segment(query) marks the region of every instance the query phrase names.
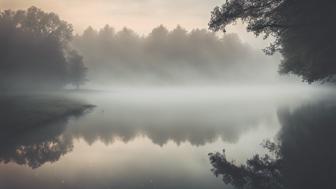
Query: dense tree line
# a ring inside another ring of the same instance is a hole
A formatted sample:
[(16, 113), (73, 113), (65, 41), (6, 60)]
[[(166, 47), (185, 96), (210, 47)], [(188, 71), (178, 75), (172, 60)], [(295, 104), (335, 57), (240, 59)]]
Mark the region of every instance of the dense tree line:
[[(91, 81), (101, 82), (128, 83), (126, 84), (137, 83), (180, 84), (192, 82), (208, 82), (225, 81), (231, 82), (248, 81), (259, 81), (263, 78), (274, 78), (274, 71), (276, 71), (276, 65), (266, 64), (275, 60), (265, 56), (240, 40), (237, 34), (226, 35), (223, 37), (217, 36), (214, 32), (210, 32), (204, 29), (195, 29), (189, 32), (180, 26), (170, 30), (161, 25), (155, 28), (147, 35), (140, 35), (132, 30), (127, 28), (117, 31), (112, 27), (106, 25), (105, 27), (97, 30), (91, 27), (87, 28), (81, 35), (76, 36), (72, 43), (75, 48), (85, 55), (85, 63), (88, 67), (90, 71), (88, 76)], [(268, 77), (267, 73), (273, 76)]]
[(215, 31), (224, 30), (226, 26), (235, 22), (240, 19), (248, 24), (247, 29), (257, 35), (264, 34), (265, 38), (272, 36), (275, 38), (275, 42), (265, 49), (265, 53), (272, 54), (278, 50), (284, 57), (280, 66), (280, 73), (292, 73), (301, 76), (303, 80), (310, 83), (316, 81), (333, 81), (336, 73), (336, 66), (335, 62), (336, 56), (334, 52), (336, 48), (336, 40), (334, 36), (336, 32), (336, 21), (335, 2), (332, 0), (236, 0), (227, 0), (225, 4), (220, 7), (217, 7), (213, 10), (211, 20), (209, 24), (210, 28)]
[(77, 86), (84, 81), (86, 68), (84, 66), (82, 57), (75, 51), (68, 46), (73, 36), (73, 29), (71, 25), (61, 19), (54, 13), (47, 13), (35, 7), (32, 7), (27, 10), (17, 10), (19, 11), (5, 10), (0, 12), (0, 91), (24, 90), (58, 89), (72, 82)]

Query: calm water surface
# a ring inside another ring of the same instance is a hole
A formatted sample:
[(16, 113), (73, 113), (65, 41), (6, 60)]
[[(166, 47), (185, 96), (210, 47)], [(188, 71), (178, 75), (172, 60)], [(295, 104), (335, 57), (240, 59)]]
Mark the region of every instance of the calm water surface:
[(150, 90), (120, 90), (78, 95), (90, 103), (97, 105), (95, 109), (80, 117), (72, 117), (47, 126), (22, 133), (1, 140), (0, 149), (0, 189), (28, 188), (41, 189), (64, 189), (85, 189), (132, 188), (136, 189), (147, 188), (176, 188), (191, 189), (205, 188), (209, 189), (224, 188), (230, 188), (212, 174), (208, 156), (209, 152), (221, 151), (225, 147), (229, 159), (233, 159), (238, 163), (243, 162), (252, 155), (266, 153), (260, 145), (263, 140), (275, 138), (283, 125), (279, 115), (283, 110), (294, 111), (305, 104), (314, 102), (324, 98), (333, 99), (329, 92), (317, 92), (313, 89), (299, 89), (287, 92), (275, 88), (254, 90), (246, 89), (226, 89), (221, 90), (205, 89), (199, 90), (195, 89), (185, 90), (172, 89)]

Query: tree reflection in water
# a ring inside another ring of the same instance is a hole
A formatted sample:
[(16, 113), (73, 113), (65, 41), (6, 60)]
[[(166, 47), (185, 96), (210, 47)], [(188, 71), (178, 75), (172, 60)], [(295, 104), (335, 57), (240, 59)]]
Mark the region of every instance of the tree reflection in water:
[(58, 161), (61, 156), (73, 150), (73, 144), (72, 137), (68, 135), (64, 132), (66, 128), (69, 118), (79, 117), (86, 112), (85, 111), (81, 112), (78, 112), (72, 115), (66, 115), (69, 116), (58, 120), (58, 121), (42, 127), (29, 130), (22, 131), (12, 130), (8, 127), (1, 127), (1, 133), (7, 133), (0, 138), (0, 163), (5, 163), (14, 162), (20, 165), (26, 165), (34, 169), (39, 167), (48, 162), (54, 162)]
[(264, 156), (256, 155), (247, 161), (245, 165), (236, 165), (234, 161), (230, 161), (226, 158), (225, 153), (209, 153), (210, 161), (213, 167), (212, 171), (217, 176), (221, 176), (224, 182), (232, 185), (237, 188), (266, 189), (280, 189), (284, 188), (289, 189), (314, 189), (318, 188), (331, 189), (336, 188), (336, 184), (333, 180), (336, 176), (336, 143), (335, 139), (336, 133), (336, 103), (331, 100), (323, 100), (316, 103), (310, 103), (294, 110), (286, 109), (282, 109), (278, 111), (278, 116), (282, 127), (277, 136), (275, 143), (265, 141), (264, 146), (272, 153)]
[[(274, 114), (272, 105), (268, 106), (259, 106), (258, 112), (251, 108), (246, 108), (247, 105), (254, 107), (256, 102), (234, 103), (220, 102), (214, 101), (205, 103), (188, 103), (180, 105), (176, 104), (156, 104), (149, 106), (144, 102), (140, 101), (140, 104), (124, 103), (118, 104), (108, 103), (105, 101), (110, 101), (114, 102), (113, 99), (105, 100), (94, 109), (94, 111), (78, 120), (68, 124), (67, 118), (47, 127), (18, 131), (5, 126), (0, 127), (0, 162), (13, 162), (23, 165), (27, 165), (33, 168), (37, 168), (47, 162), (55, 162), (63, 155), (73, 150), (73, 140), (81, 139), (90, 145), (97, 141), (103, 142), (106, 145), (110, 145), (117, 141), (121, 141), (125, 143), (129, 142), (138, 137), (143, 137), (147, 138), (154, 144), (162, 147), (172, 141), (177, 145), (188, 143), (196, 147), (203, 146), (216, 141), (219, 139), (228, 143), (235, 143), (244, 132), (247, 132), (255, 128), (260, 124), (271, 125), (276, 121)], [(242, 109), (246, 115), (242, 118), (240, 117)]]

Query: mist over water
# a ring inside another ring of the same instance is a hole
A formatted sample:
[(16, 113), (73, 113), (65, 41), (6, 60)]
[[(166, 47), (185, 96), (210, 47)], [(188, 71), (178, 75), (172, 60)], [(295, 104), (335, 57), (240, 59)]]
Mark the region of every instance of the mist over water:
[[(0, 187), (9, 188), (43, 188), (48, 185), (52, 188), (104, 188), (108, 187), (133, 188), (146, 188), (150, 187), (169, 188), (230, 188), (211, 175), (207, 154), (224, 147), (231, 152), (227, 155), (239, 162), (243, 162), (248, 157), (256, 153), (265, 153), (264, 149), (259, 145), (264, 139), (275, 137), (282, 126), (278, 116), (284, 109), (295, 110), (303, 105), (323, 99), (333, 99), (333, 90), (325, 88), (304, 87), (300, 88), (294, 87), (281, 88), (273, 87), (264, 88), (246, 87), (229, 87), (225, 88), (213, 87), (173, 87), (147, 88), (120, 88), (109, 91), (75, 93), (73, 97), (81, 98), (89, 103), (94, 103), (98, 106), (81, 117), (65, 119), (39, 129), (27, 130), (19, 135), (14, 133), (10, 138), (3, 138), (0, 147)], [(16, 182), (17, 178), (22, 182)], [(11, 140), (15, 138), (20, 140)]]
[[(336, 92), (332, 83), (334, 76), (331, 64), (333, 44), (319, 50), (317, 54), (311, 53), (319, 40), (300, 43), (310, 36), (302, 35), (304, 40), (293, 40), (302, 29), (294, 31), (294, 35), (284, 36), (277, 29), (271, 30), (264, 12), (259, 13), (266, 23), (266, 27), (259, 27), (260, 20), (252, 20), (245, 14), (250, 29), (257, 34), (270, 35), (269, 41), (276, 40), (267, 50), (280, 52), (267, 57), (258, 46), (250, 41), (262, 40), (258, 38), (244, 42), (242, 33), (219, 35), (204, 29), (187, 26), (188, 30), (178, 24), (175, 28), (160, 25), (154, 28), (145, 27), (148, 34), (139, 34), (137, 29), (114, 29), (113, 24), (98, 28), (102, 20), (80, 33), (55, 13), (45, 12), (37, 7), (31, 7), (26, 10), (15, 10), (23, 4), (21, 0), (0, 0), (14, 10), (0, 10), (0, 189), (115, 189), (146, 189), (150, 188), (175, 189), (233, 189), (235, 185), (261, 189), (276, 189), (263, 184), (274, 183), (282, 189), (335, 188), (336, 164), (335, 137)], [(114, 3), (121, 5), (123, 1), (109, 1), (103, 0), (92, 2), (60, 0), (49, 4), (68, 7), (82, 4), (88, 6), (81, 11), (91, 9), (98, 1), (100, 7)], [(227, 11), (224, 6), (215, 8), (211, 18), (210, 26), (214, 30), (224, 29), (220, 25), (235, 22), (230, 18), (222, 23)], [(244, 6), (277, 7), (279, 1), (247, 3), (231, 0), (226, 5), (235, 8), (239, 18)], [(298, 76), (278, 74), (279, 66), (282, 73), (295, 73), (305, 81), (317, 83), (311, 84), (303, 83)], [(171, 10), (176, 4), (171, 2), (166, 4), (159, 3), (161, 11), (168, 4)], [(136, 7), (143, 3), (146, 7), (157, 1), (142, 1), (136, 3)], [(183, 0), (182, 6), (190, 6), (196, 3), (190, 0)], [(323, 67), (318, 63), (323, 53), (330, 55), (323, 59)], [(313, 1), (308, 1), (307, 8), (315, 7)], [(203, 7), (198, 5), (196, 10), (186, 12), (193, 13)], [(263, 187), (254, 187), (254, 180)], [(48, 8), (41, 0), (36, 2)], [(133, 0), (127, 0), (127, 5), (131, 5)], [(294, 187), (282, 187), (284, 183)], [(304, 53), (295, 52), (306, 48)], [(124, 23), (131, 26), (135, 23)], [(215, 153), (223, 149), (223, 153)]]

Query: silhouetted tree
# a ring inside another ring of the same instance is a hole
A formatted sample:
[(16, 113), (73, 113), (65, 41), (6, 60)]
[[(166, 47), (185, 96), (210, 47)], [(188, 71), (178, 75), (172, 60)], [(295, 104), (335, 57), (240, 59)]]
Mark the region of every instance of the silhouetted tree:
[(71, 50), (73, 51), (70, 51), (68, 56), (69, 72), (69, 81), (72, 85), (76, 86), (77, 89), (79, 89), (79, 86), (83, 84), (87, 81), (86, 76), (87, 69), (84, 64), (83, 61), (83, 57), (79, 55), (77, 51)]
[(334, 7), (336, 3), (332, 0), (322, 0), (318, 1), (314, 0), (227, 0), (225, 4), (220, 7), (216, 7), (212, 12), (212, 16), (209, 25), (210, 29), (217, 31), (222, 29), (225, 31), (226, 26), (240, 19), (248, 24), (247, 29), (258, 35), (263, 33), (265, 38), (272, 36), (275, 38), (275, 42), (265, 49), (266, 54), (272, 54), (278, 50), (284, 58), (280, 66), (280, 73), (292, 73), (301, 76), (303, 80), (310, 83), (316, 81), (331, 81), (336, 73), (336, 66), (335, 62), (336, 56), (334, 52), (336, 48), (336, 41), (334, 38), (336, 31), (336, 24), (335, 20), (336, 14)]
[(71, 39), (73, 30), (71, 25), (61, 19), (54, 13), (47, 13), (35, 7), (32, 7), (27, 10), (22, 10), (14, 11), (8, 10), (0, 11), (0, 90), (28, 90), (52, 88), (59, 88), (67, 84), (68, 65), (66, 58), (66, 50)]

